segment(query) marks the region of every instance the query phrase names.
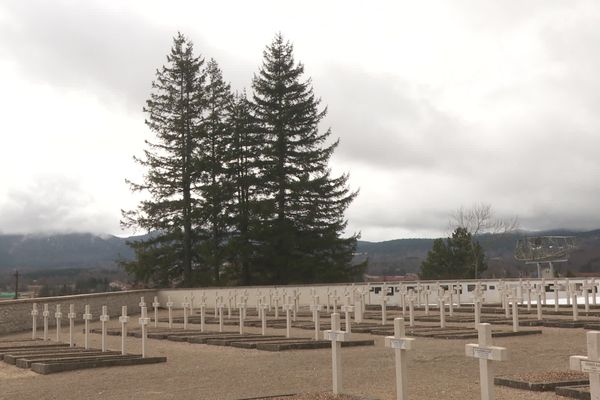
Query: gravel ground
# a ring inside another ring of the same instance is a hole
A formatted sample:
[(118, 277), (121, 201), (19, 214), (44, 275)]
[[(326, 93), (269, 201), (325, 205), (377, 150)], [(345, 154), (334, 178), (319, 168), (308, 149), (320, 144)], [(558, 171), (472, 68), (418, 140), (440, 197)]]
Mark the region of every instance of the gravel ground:
[[(77, 371), (44, 376), (0, 362), (0, 399), (26, 399), (61, 400), (97, 398), (102, 400), (163, 399), (181, 399), (234, 400), (254, 397), (331, 391), (331, 352), (326, 349), (282, 352), (278, 353), (156, 340), (148, 340), (148, 352), (150, 356), (168, 356), (168, 363), (128, 367), (118, 367)], [(417, 338), (413, 349), (408, 354), (408, 394), (411, 399), (441, 398), (463, 400), (480, 399), (478, 361), (465, 356), (464, 345), (477, 340), (448, 340)], [(510, 354), (509, 361), (495, 363), (495, 375), (533, 374), (548, 371), (567, 371), (569, 355), (586, 355), (584, 329), (543, 328), (544, 333), (540, 335), (494, 338), (494, 345), (507, 347)], [(371, 399), (395, 400), (395, 377), (393, 351), (383, 346), (383, 337), (365, 334), (355, 334), (357, 339), (375, 339), (375, 346), (343, 348), (344, 393)], [(565, 400), (551, 393), (537, 393), (496, 386), (496, 399)], [(127, 338), (128, 351), (140, 352), (140, 339)], [(108, 336), (107, 342), (110, 349), (120, 349), (120, 337)], [(313, 331), (293, 329), (293, 337), (312, 337)], [(100, 335), (90, 335), (91, 346), (100, 347)], [(77, 325), (76, 342), (83, 344), (82, 325)], [(326, 397), (282, 397), (281, 400), (302, 399), (330, 399)], [(27, 338), (30, 333), (4, 336), (0, 339)], [(268, 329), (268, 333), (284, 334), (285, 330)], [(259, 333), (260, 329), (248, 327), (247, 332)], [(235, 332), (238, 328), (231, 326), (225, 330)], [(119, 323), (113, 320), (109, 326), (117, 327)], [(63, 329), (63, 338), (67, 338), (68, 329)], [(217, 330), (217, 326), (209, 325), (209, 329)], [(99, 327), (99, 323), (94, 323), (91, 327)]]

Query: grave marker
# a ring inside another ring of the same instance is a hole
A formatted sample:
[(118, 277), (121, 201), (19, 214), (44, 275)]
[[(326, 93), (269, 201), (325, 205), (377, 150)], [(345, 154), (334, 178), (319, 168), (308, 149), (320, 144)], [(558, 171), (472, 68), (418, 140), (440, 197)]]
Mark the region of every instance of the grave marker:
[(583, 372), (589, 374), (591, 400), (596, 400), (600, 399), (600, 331), (591, 331), (586, 333), (587, 349), (587, 356), (570, 356), (570, 369)]
[[(439, 296), (439, 303), (440, 323), (440, 328), (444, 328), (446, 327), (445, 316), (445, 300), (447, 297), (446, 293), (441, 296)], [(443, 288), (442, 290), (442, 294), (444, 292)]]
[(349, 339), (348, 334), (345, 332), (340, 330), (340, 315), (334, 312), (331, 316), (331, 325), (332, 329), (324, 331), (324, 339), (332, 342), (332, 375), (333, 393), (337, 395), (343, 391), (342, 375), (341, 342)]
[(511, 295), (506, 299), (511, 303), (512, 307), (512, 312), (513, 328), (513, 332), (517, 332), (519, 331), (518, 310), (518, 301), (520, 300), (518, 296), (517, 295), (517, 289), (515, 288), (512, 295)]
[(578, 304), (577, 291), (575, 290), (571, 290), (570, 293), (572, 306), (573, 320), (573, 321), (577, 321), (578, 319)]
[(385, 336), (385, 346), (394, 349), (395, 353), (396, 381), (396, 395), (397, 400), (407, 400), (407, 369), (406, 365), (407, 357), (406, 351), (411, 350), (414, 339), (406, 337), (405, 331), (404, 320), (403, 318), (394, 318), (394, 336)]
[(483, 323), (478, 326), (478, 344), (466, 344), (465, 348), (466, 356), (471, 357), (478, 358), (480, 367), (480, 378), (481, 400), (494, 400), (493, 381), (494, 378), (492, 361), (504, 361), (508, 359), (508, 354), (507, 349), (502, 347), (492, 346), (492, 332), (491, 325), (487, 323)]
[(43, 315), (43, 326), (44, 330), (43, 335), (43, 340), (45, 341), (49, 340), (48, 335), (48, 320), (49, 316), (48, 303), (44, 304), (42, 315)]
[(158, 308), (160, 305), (159, 301), (158, 303), (158, 298), (156, 295), (152, 304), (154, 312), (154, 327), (157, 328), (158, 326)]
[(121, 349), (122, 355), (126, 355), (126, 348), (127, 326), (127, 322), (128, 324), (130, 318), (127, 314), (127, 306), (122, 306), (122, 315), (119, 317), (119, 321), (121, 325)]
[(146, 358), (146, 346), (147, 334), (147, 330), (146, 328), (150, 320), (147, 316), (147, 309), (144, 305), (141, 310), (141, 316), (138, 321), (140, 326), (141, 326), (141, 330), (142, 336), (141, 334), (142, 344), (142, 358)]
[(69, 308), (69, 312), (67, 316), (69, 320), (69, 345), (70, 347), (74, 347), (73, 335), (74, 329), (74, 321), (76, 317), (75, 309), (74, 308), (74, 304), (70, 304)]
[(190, 304), (187, 297), (185, 297), (184, 300), (183, 304), (182, 302), (183, 312), (183, 316), (184, 320), (183, 325), (184, 323), (183, 329), (186, 330), (187, 330), (188, 324), (188, 307), (190, 307)]
[(265, 302), (260, 304), (261, 320), (261, 331), (263, 336), (266, 335), (267, 317), (267, 311), (269, 307), (269, 305)]
[(239, 317), (239, 332), (241, 336), (244, 332), (244, 313), (246, 306), (246, 305), (243, 301), (242, 303), (238, 303)]
[(346, 297), (346, 304), (340, 308), (342, 312), (346, 313), (345, 314), (345, 330), (347, 333), (351, 333), (351, 315), (349, 314), (355, 310), (355, 306), (351, 306), (350, 303), (350, 297)]
[(224, 305), (221, 301), (218, 306), (219, 327), (219, 332), (223, 332), (223, 311)]
[(321, 311), (322, 307), (319, 303), (319, 296), (315, 296), (315, 303), (311, 305), (310, 304), (310, 309), (313, 313), (313, 317), (315, 329), (315, 340), (319, 340), (320, 332), (320, 317), (319, 312)]
[(85, 311), (82, 317), (83, 317), (84, 321), (84, 348), (87, 349), (89, 348), (89, 343), (88, 339), (89, 333), (89, 322), (92, 318), (92, 314), (90, 312), (90, 307), (89, 305), (85, 305)]
[(286, 337), (289, 338), (291, 337), (291, 321), (290, 312), (294, 309), (294, 305), (291, 300), (292, 300), (291, 297), (288, 297), (288, 301), (285, 305), (284, 303), (284, 308), (286, 312)]
[(412, 289), (410, 289), (407, 297), (409, 305), (409, 325), (410, 327), (414, 327), (414, 303), (416, 299), (416, 295)]
[(102, 313), (99, 318), (100, 318), (101, 324), (101, 341), (102, 347), (101, 345), (102, 352), (106, 352), (106, 335), (107, 331), (106, 328), (106, 324), (109, 320), (109, 316), (107, 312), (107, 306), (103, 304), (102, 309)]
[(170, 296), (169, 295), (167, 301), (166, 305), (168, 309), (168, 325), (169, 329), (172, 329), (173, 322), (172, 315), (172, 308), (174, 304), (173, 303)]
[(56, 308), (55, 316), (56, 322), (56, 342), (60, 342), (61, 319), (62, 317), (61, 309), (61, 305), (57, 303)]
[(37, 332), (37, 317), (39, 313), (37, 305), (37, 303), (33, 303), (32, 308), (31, 314), (32, 318), (32, 339), (36, 340)]
[(559, 288), (556, 278), (554, 281), (553, 292), (554, 290), (554, 307), (555, 311), (558, 311), (559, 309)]
[(386, 292), (382, 289), (380, 301), (381, 301), (382, 325), (386, 325), (387, 313), (387, 303), (388, 301)]

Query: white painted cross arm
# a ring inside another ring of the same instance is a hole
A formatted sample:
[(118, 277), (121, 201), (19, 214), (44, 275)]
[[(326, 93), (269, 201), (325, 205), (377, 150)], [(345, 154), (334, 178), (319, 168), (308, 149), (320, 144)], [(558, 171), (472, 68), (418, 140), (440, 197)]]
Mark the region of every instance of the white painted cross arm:
[(466, 355), (470, 357), (489, 360), (496, 361), (504, 361), (508, 360), (508, 351), (505, 347), (491, 346), (482, 346), (478, 344), (466, 344)]
[(350, 334), (344, 331), (338, 330), (327, 330), (323, 331), (324, 339), (329, 341), (336, 342), (342, 342), (350, 340)]
[(410, 350), (413, 348), (413, 343), (415, 340), (414, 338), (404, 337), (386, 336), (385, 339), (385, 346), (393, 349)]

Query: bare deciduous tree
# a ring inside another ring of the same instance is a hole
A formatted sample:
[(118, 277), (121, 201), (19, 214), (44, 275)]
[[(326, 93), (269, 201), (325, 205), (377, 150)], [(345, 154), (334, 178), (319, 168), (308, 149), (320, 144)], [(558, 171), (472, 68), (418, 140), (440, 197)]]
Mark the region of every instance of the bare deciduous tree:
[[(512, 232), (518, 229), (519, 225), (518, 217), (516, 216), (511, 219), (498, 218), (494, 214), (491, 204), (483, 203), (473, 204), (470, 208), (461, 207), (451, 216), (450, 223), (450, 228), (453, 230), (460, 227), (465, 228), (474, 238), (478, 235), (489, 233), (490, 234), (503, 234)], [(478, 257), (474, 257), (475, 280), (478, 278)], [(472, 252), (476, 251), (474, 239), (471, 244)]]

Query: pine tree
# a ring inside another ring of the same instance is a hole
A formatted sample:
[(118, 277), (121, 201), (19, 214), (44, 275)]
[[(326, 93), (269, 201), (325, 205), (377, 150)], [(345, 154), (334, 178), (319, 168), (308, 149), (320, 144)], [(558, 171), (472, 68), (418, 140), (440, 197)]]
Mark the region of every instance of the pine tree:
[(192, 249), (194, 240), (192, 227), (192, 210), (196, 208), (197, 199), (192, 192), (198, 178), (194, 150), (198, 147), (199, 131), (205, 101), (202, 90), (205, 78), (202, 69), (204, 61), (193, 54), (193, 44), (180, 33), (175, 38), (166, 65), (156, 72), (156, 79), (152, 84), (152, 92), (144, 110), (148, 116), (146, 124), (155, 135), (155, 141), (146, 141), (147, 147), (142, 158), (133, 158), (146, 169), (142, 184), (128, 182), (132, 191), (146, 193), (148, 198), (140, 202), (135, 210), (123, 211), (122, 226), (141, 228), (153, 233), (150, 238), (139, 240), (132, 244), (138, 257), (136, 261), (126, 264), (126, 268), (144, 280), (164, 283), (182, 275), (184, 285), (192, 285)]
[(231, 221), (228, 212), (233, 195), (230, 172), (228, 166), (232, 157), (231, 152), (231, 129), (229, 124), (232, 96), (229, 84), (224, 82), (221, 70), (215, 60), (211, 59), (207, 64), (206, 71), (206, 83), (204, 89), (206, 104), (206, 111), (200, 131), (199, 145), (196, 155), (200, 180), (196, 190), (200, 198), (195, 211), (200, 238), (199, 252), (204, 262), (210, 269), (213, 283), (217, 284), (220, 280), (221, 267), (226, 257), (226, 249), (230, 234)]
[(263, 142), (257, 132), (256, 124), (251, 111), (251, 106), (244, 92), (235, 96), (231, 106), (229, 125), (232, 137), (231, 146), (231, 158), (230, 162), (231, 182), (234, 192), (234, 197), (231, 205), (230, 214), (232, 218), (233, 234), (229, 248), (230, 257), (235, 269), (238, 282), (245, 285), (253, 284), (258, 275), (262, 275), (259, 264), (254, 262), (257, 252), (256, 240), (257, 234), (257, 229), (260, 225), (260, 213), (258, 209), (260, 193), (260, 175), (259, 162), (263, 149)]
[(331, 178), (328, 163), (339, 142), (327, 143), (332, 131), (320, 132), (318, 125), (326, 114), (326, 109), (319, 110), (320, 99), (314, 96), (310, 79), (303, 80), (303, 65), (295, 62), (293, 55), (293, 46), (279, 34), (264, 52), (264, 60), (259, 72), (253, 79), (253, 108), (260, 133), (265, 144), (264, 154), (260, 161), (262, 185), (265, 193), (262, 205), (263, 221), (261, 237), (263, 261), (270, 271), (270, 276), (263, 277), (275, 283), (301, 282), (323, 280), (332, 281), (351, 278), (352, 274), (361, 273), (351, 269), (349, 265), (356, 243), (357, 235), (344, 240), (340, 237), (346, 225), (343, 213), (357, 194), (347, 188), (347, 175)]
[(448, 279), (471, 278), (475, 277), (475, 266), (479, 266), (477, 272), (479, 274), (487, 269), (484, 252), (479, 242), (475, 240), (466, 228), (460, 227), (455, 229), (451, 237), (447, 238), (445, 244), (443, 239), (436, 239), (433, 243), (432, 250), (428, 252), (427, 259), (421, 264), (421, 279)]

